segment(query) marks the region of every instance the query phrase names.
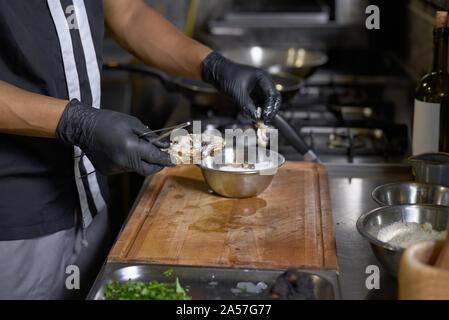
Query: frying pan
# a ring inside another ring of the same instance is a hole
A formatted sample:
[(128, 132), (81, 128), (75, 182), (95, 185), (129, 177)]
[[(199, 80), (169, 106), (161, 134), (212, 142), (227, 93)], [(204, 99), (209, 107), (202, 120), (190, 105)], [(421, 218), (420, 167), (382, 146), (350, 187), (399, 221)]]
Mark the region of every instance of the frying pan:
[(251, 47), (246, 47), (220, 50), (220, 53), (225, 57), (235, 62), (252, 66), (264, 69), (271, 73), (277, 73), (282, 72), (295, 75), (305, 79), (311, 75), (317, 68), (327, 63), (328, 59), (327, 55), (325, 53), (318, 51), (309, 51), (302, 48), (291, 48), (285, 49), (257, 46), (253, 46)]
[[(143, 65), (127, 64), (112, 62), (105, 63), (102, 69), (132, 71), (157, 77), (164, 85), (168, 91), (181, 93), (193, 103), (200, 106), (210, 107), (235, 105), (232, 99), (220, 93), (212, 86), (202, 81), (189, 78), (171, 76), (160, 70)], [(273, 124), (293, 147), (303, 155), (305, 160), (310, 161), (319, 161), (317, 157), (295, 130), (279, 113), (273, 118)], [(302, 81), (295, 76), (289, 75), (280, 72), (272, 76), (275, 83), (283, 98), (289, 99), (299, 91)]]
[[(148, 75), (157, 77), (161, 81), (168, 91), (173, 92), (180, 92), (185, 96), (196, 106), (208, 107), (209, 108), (219, 107), (226, 105), (227, 107), (236, 105), (232, 99), (220, 93), (211, 85), (202, 81), (190, 78), (169, 75), (161, 70), (142, 65), (123, 63), (109, 62), (103, 65), (103, 69), (111, 69), (137, 72)], [(269, 72), (271, 77), (282, 97), (283, 101), (287, 101), (297, 94), (303, 83), (303, 79), (297, 76), (281, 71), (277, 72)]]

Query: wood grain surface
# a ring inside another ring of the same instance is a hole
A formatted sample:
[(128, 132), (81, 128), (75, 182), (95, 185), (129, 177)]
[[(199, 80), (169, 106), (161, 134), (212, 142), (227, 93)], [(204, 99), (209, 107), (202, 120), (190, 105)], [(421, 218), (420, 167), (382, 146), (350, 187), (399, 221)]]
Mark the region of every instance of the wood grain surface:
[(292, 268), (337, 269), (337, 260), (327, 173), (324, 167), (317, 164), (301, 162), (287, 162), (280, 168), (268, 189), (257, 197), (246, 199), (230, 199), (209, 193), (199, 168), (195, 166), (185, 165), (165, 169), (150, 179), (146, 180), (140, 197), (132, 215), (109, 255), (109, 261), (120, 262), (136, 262), (140, 263), (261, 268)]

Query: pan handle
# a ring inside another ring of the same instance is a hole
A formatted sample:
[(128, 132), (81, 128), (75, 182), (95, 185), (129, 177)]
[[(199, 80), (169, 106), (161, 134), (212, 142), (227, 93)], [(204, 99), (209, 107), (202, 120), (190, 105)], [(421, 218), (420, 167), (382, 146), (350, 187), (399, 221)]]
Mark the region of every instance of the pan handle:
[(318, 158), (314, 152), (308, 147), (304, 140), (288, 122), (285, 118), (278, 113), (273, 119), (272, 122), (273, 126), (277, 128), (288, 142), (299, 152), (304, 156), (304, 160), (311, 162), (320, 162)]
[(120, 70), (132, 72), (136, 72), (147, 75), (153, 76), (159, 79), (168, 91), (173, 91), (176, 89), (172, 77), (166, 73), (158, 69), (143, 65), (134, 64), (126, 63), (119, 63), (114, 61), (110, 61), (103, 64), (103, 70)]

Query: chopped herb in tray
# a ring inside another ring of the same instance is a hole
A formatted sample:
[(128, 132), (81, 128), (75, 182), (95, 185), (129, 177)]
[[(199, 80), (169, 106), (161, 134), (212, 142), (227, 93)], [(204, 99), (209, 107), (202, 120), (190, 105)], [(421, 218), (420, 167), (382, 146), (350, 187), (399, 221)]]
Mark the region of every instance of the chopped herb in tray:
[(173, 271), (172, 267), (171, 269), (166, 270), (164, 273), (164, 274), (166, 277), (170, 277), (172, 275)]
[[(192, 300), (191, 296), (187, 295), (188, 289), (189, 288), (183, 289), (180, 284), (177, 276), (174, 284), (169, 282), (159, 282), (155, 280), (144, 282), (131, 282), (131, 279), (121, 285), (118, 281), (106, 285), (104, 296), (106, 300)], [(164, 272), (165, 277), (169, 277), (174, 271), (170, 269)]]

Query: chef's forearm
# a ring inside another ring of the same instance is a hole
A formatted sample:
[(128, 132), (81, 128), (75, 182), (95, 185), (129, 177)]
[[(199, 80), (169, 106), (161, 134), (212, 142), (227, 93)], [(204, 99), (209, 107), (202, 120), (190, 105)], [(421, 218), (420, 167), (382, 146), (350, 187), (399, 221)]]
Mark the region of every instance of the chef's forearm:
[(200, 79), (201, 78), (202, 62), (207, 55), (211, 52), (211, 49), (191, 39), (180, 32), (168, 21), (161, 15), (140, 0), (103, 0), (106, 26), (114, 38), (124, 47), (145, 63), (152, 66), (159, 68), (169, 73)]
[(33, 93), (26, 91), (0, 80), (0, 132), (14, 134), (38, 137), (54, 138), (56, 129), (62, 114), (68, 102), (68, 101)]

